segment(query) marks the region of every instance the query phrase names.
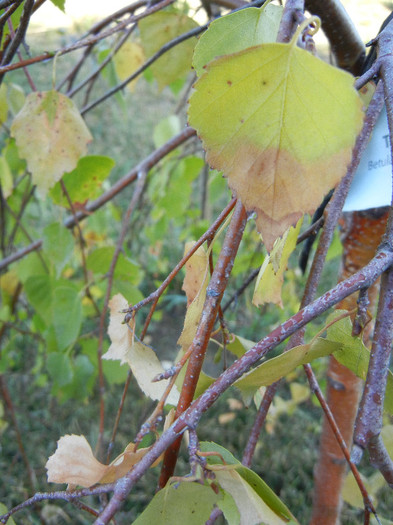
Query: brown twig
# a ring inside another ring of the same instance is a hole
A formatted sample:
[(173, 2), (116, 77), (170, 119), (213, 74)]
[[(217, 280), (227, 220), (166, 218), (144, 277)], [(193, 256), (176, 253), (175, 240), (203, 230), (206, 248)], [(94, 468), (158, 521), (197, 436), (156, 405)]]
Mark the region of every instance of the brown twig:
[[(229, 278), (246, 223), (246, 212), (240, 201), (238, 200), (215, 268), (207, 289), (205, 302), (196, 334), (189, 350), (190, 358), (183, 383), (179, 401), (176, 412), (176, 417), (180, 416), (190, 405), (194, 396), (210, 336), (213, 329), (219, 306)], [(181, 441), (180, 437), (168, 449), (165, 454), (159, 482), (161, 489), (173, 474)]]

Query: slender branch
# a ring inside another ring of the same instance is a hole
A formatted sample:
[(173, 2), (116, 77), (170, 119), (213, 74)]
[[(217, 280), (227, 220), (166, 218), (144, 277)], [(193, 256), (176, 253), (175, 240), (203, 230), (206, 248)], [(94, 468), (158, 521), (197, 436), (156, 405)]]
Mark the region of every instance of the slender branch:
[[(111, 200), (126, 187), (137, 179), (138, 173), (145, 171), (148, 171), (167, 155), (190, 138), (196, 135), (196, 131), (189, 127), (186, 127), (183, 131), (171, 139), (162, 146), (154, 151), (127, 174), (120, 179), (109, 190), (93, 201), (90, 202), (86, 205), (84, 210), (77, 212), (76, 216), (79, 221), (98, 209)], [(70, 216), (64, 221), (64, 225), (68, 228), (72, 227), (76, 224), (74, 218)]]
[[(116, 21), (125, 15), (133, 12), (139, 8), (147, 4), (148, 0), (139, 0), (113, 13), (97, 23), (89, 30), (87, 34), (97, 34), (106, 26)], [(93, 44), (86, 49), (80, 59), (71, 70), (57, 86), (57, 90), (61, 89), (65, 83), (68, 83), (67, 91), (71, 90), (72, 84), (85, 61), (90, 54), (95, 44)]]
[(0, 261), (0, 271), (4, 270), (7, 267), (14, 262), (23, 258), (30, 253), (34, 251), (42, 249), (43, 242), (41, 238), (40, 240), (35, 241), (26, 247), (21, 249)]
[(351, 459), (350, 452), (338, 426), (331, 410), (325, 399), (321, 389), (320, 388), (310, 364), (303, 365), (305, 371), (311, 387), (319, 402), (334, 434), (336, 439), (357, 483), (362, 495), (366, 512), (371, 511), (377, 517), (377, 513), (367, 489), (355, 464)]
[(365, 58), (365, 47), (361, 38), (356, 28), (348, 14), (339, 0), (305, 0), (307, 10), (321, 18), (322, 28), (328, 39), (334, 55), (340, 68), (350, 71), (355, 75), (359, 74)]
[(370, 460), (371, 465), (379, 470), (391, 488), (393, 488), (393, 462), (388, 453), (382, 439), (381, 435), (376, 435), (371, 438), (368, 444), (368, 448)]
[[(32, 10), (34, 6), (34, 0), (25, 0), (23, 12), (19, 22), (19, 25), (14, 38), (13, 39), (2, 59), (1, 66), (8, 64), (10, 62), (17, 51), (25, 36), (27, 28), (29, 23)], [(4, 73), (0, 73), (0, 82), (1, 84), (4, 74)]]
[[(128, 18), (126, 21), (120, 22), (113, 28), (96, 35), (90, 36), (80, 40), (70, 45), (60, 49), (52, 53), (40, 55), (40, 57), (35, 57), (35, 62), (37, 62), (49, 59), (53, 59), (56, 55), (61, 56), (82, 48), (90, 46), (122, 30), (132, 23), (134, 23), (139, 20), (148, 16), (153, 13), (158, 11), (171, 4), (175, 0), (163, 0), (155, 4), (154, 4), (141, 13)], [(31, 63), (32, 58), (26, 61), (18, 62), (17, 64), (5, 65), (0, 66), (0, 76), (9, 71), (21, 68)]]
[(21, 433), (17, 419), (13, 402), (6, 383), (6, 380), (3, 374), (0, 374), (0, 392), (10, 416), (15, 433), (16, 437), (16, 441), (18, 445), (19, 451), (27, 471), (27, 475), (30, 487), (33, 493), (35, 490), (36, 480), (36, 476), (27, 456), (23, 442)]
[[(160, 57), (179, 44), (186, 40), (194, 37), (198, 35), (208, 27), (209, 23), (202, 26), (195, 28), (177, 37), (163, 45), (159, 50), (127, 78), (119, 84), (108, 91), (91, 103), (81, 109), (80, 112), (83, 115), (122, 89), (144, 72), (150, 65), (157, 61)], [(85, 85), (85, 80), (71, 92), (70, 97), (78, 90)]]
[(304, 0), (287, 0), (283, 13), (281, 20), (277, 38), (277, 42), (288, 43), (291, 39), (295, 31), (299, 24), (303, 21), (304, 17)]
[[(367, 448), (369, 441), (379, 435), (382, 427), (382, 420), (384, 399), (393, 337), (393, 325), (391, 315), (393, 308), (393, 269), (391, 268), (382, 275), (380, 296), (373, 340), (368, 371), (364, 389), (355, 425), (354, 442), (357, 446), (363, 449)], [(357, 460), (359, 456), (359, 453), (354, 452)]]

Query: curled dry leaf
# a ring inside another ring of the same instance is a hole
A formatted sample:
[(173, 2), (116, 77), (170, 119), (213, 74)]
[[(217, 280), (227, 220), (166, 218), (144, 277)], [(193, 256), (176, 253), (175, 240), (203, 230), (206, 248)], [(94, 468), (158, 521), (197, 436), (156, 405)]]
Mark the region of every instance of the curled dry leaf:
[(64, 435), (58, 441), (57, 451), (49, 458), (46, 464), (48, 482), (59, 483), (64, 483), (86, 487), (93, 485), (99, 482), (105, 473), (108, 467), (99, 462), (94, 456), (89, 444), (84, 436), (72, 435)]
[[(58, 483), (60, 484), (64, 483), (76, 486), (89, 487), (95, 484), (111, 483), (127, 474), (132, 468), (136, 464), (141, 460), (151, 447), (136, 449), (136, 445), (132, 442), (128, 444), (123, 453), (120, 455), (108, 465), (101, 464), (94, 456), (91, 447), (84, 436), (72, 435), (66, 435), (59, 438), (57, 449), (53, 455), (49, 458), (46, 464), (48, 482)], [(167, 416), (165, 423), (164, 430), (170, 426), (174, 418), (174, 412), (172, 409)], [(161, 462), (163, 456), (161, 456), (150, 466), (154, 467)]]
[[(116, 294), (109, 303), (110, 312), (110, 321), (108, 332), (112, 343), (107, 352), (103, 357), (105, 359), (116, 360), (120, 360), (121, 364), (127, 363), (130, 367), (133, 374), (141, 390), (149, 397), (154, 400), (160, 400), (165, 392), (169, 380), (163, 380), (159, 382), (152, 381), (165, 371), (153, 349), (134, 338), (134, 330), (124, 323), (124, 315), (121, 311), (128, 307), (127, 300), (120, 294)], [(166, 401), (169, 404), (176, 405), (179, 398), (179, 392), (174, 385)]]

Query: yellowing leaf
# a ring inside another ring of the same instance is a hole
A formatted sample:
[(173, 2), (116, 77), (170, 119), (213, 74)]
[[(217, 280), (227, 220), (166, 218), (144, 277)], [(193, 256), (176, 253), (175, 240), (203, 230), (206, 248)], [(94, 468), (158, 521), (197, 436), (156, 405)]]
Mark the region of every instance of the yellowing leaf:
[[(68, 195), (73, 203), (83, 203), (89, 200), (93, 200), (99, 195), (103, 181), (108, 177), (116, 162), (112, 158), (104, 156), (86, 156), (80, 158), (75, 169), (71, 173), (66, 173), (62, 179), (67, 190)], [(69, 203), (62, 190), (60, 183), (57, 183), (49, 193), (54, 203), (62, 206), (69, 207)]]
[(7, 90), (7, 85), (3, 83), (0, 87), (0, 124), (2, 124), (6, 122), (8, 114)]
[[(198, 294), (206, 277), (206, 271), (208, 263), (208, 257), (206, 252), (201, 245), (194, 254), (190, 258), (185, 265), (186, 273), (183, 283), (182, 290), (186, 292), (188, 306), (193, 301)], [(188, 242), (185, 246), (185, 253), (191, 250), (195, 243), (193, 242)]]
[[(158, 375), (162, 374), (164, 370), (154, 351), (148, 346), (139, 341), (135, 340), (134, 335), (129, 326), (123, 323), (124, 315), (121, 311), (128, 307), (127, 300), (120, 294), (116, 294), (109, 303), (110, 313), (110, 321), (108, 332), (112, 343), (106, 353), (104, 354), (103, 359), (116, 360), (120, 360), (121, 364), (128, 363), (137, 382), (142, 391), (149, 397), (154, 400), (159, 400), (163, 395), (169, 380), (164, 380), (157, 382), (152, 381)], [(176, 405), (179, 398), (179, 393), (175, 385), (166, 401), (169, 404)]]
[(13, 121), (11, 128), (11, 134), (15, 137), (20, 157), (27, 161), (28, 168), (32, 175), (33, 182), (37, 185), (37, 192), (43, 198), (49, 189), (62, 177), (64, 173), (72, 171), (76, 166), (79, 158), (87, 153), (87, 145), (93, 138), (72, 100), (54, 90), (46, 92), (34, 92), (27, 96), (24, 105)]
[(356, 137), (361, 128), (363, 117), (361, 100), (353, 87), (352, 76), (325, 63), (293, 44), (272, 44), (268, 43), (213, 60), (207, 67), (206, 72), (197, 82), (190, 100), (189, 122), (197, 131), (205, 147), (209, 164), (224, 173), (232, 190), (239, 196), (247, 210), (254, 210), (257, 214), (257, 225), (269, 252), (272, 248), (274, 241), (280, 236), (305, 213), (312, 213), (328, 191), (338, 183), (345, 173)]
[(6, 200), (12, 193), (13, 189), (13, 180), (11, 171), (8, 163), (5, 157), (1, 156), (0, 159), (0, 183), (2, 190), (3, 195)]
[[(146, 56), (150, 57), (156, 53), (163, 45), (176, 37), (199, 26), (195, 21), (185, 15), (173, 12), (161, 11), (139, 21), (138, 25), (143, 46)], [(191, 70), (192, 56), (196, 42), (196, 38), (190, 38), (170, 50), (151, 65), (152, 72), (157, 81), (160, 90), (167, 85), (184, 76)]]
[(268, 303), (278, 304), (281, 308), (283, 307), (281, 295), (281, 290), (288, 261), (291, 254), (295, 248), (297, 239), (302, 222), (302, 217), (298, 222), (295, 228), (291, 227), (284, 234), (282, 238), (276, 241), (270, 254), (266, 256), (258, 275), (253, 296), (253, 305), (258, 306)]
[(84, 436), (70, 435), (65, 435), (59, 439), (56, 452), (49, 458), (46, 464), (48, 482), (59, 483), (66, 483), (74, 485), (79, 485), (83, 487), (88, 487), (98, 482), (104, 474), (108, 467), (96, 460), (89, 444)]
[[(142, 48), (138, 43), (130, 41), (126, 41), (115, 55), (113, 60), (117, 76), (122, 81), (123, 81), (130, 76), (144, 63), (145, 59), (144, 53)], [(127, 87), (132, 93), (139, 78), (138, 76), (137, 78), (127, 84)]]
[(302, 345), (293, 348), (282, 354), (263, 363), (248, 373), (243, 375), (242, 378), (235, 382), (235, 386), (241, 390), (246, 395), (253, 395), (259, 387), (269, 385), (288, 374), (298, 366), (310, 362), (315, 359), (328, 355), (342, 348), (342, 344), (338, 342), (328, 341), (322, 338), (318, 338), (310, 344)]
[(208, 29), (201, 35), (195, 48), (193, 60), (193, 66), (198, 76), (202, 75), (204, 66), (216, 57), (237, 52), (250, 47), (264, 43), (271, 42), (275, 42), (277, 35), (282, 13), (282, 6), (277, 6), (266, 2), (261, 8), (250, 8), (241, 10), (213, 20)]
[[(202, 246), (189, 260), (186, 267), (186, 276), (184, 286), (187, 294), (188, 304), (183, 330), (178, 342), (184, 351), (188, 349), (194, 339), (201, 315), (206, 297), (206, 292), (209, 280), (208, 275), (208, 257)], [(185, 247), (187, 252), (193, 244), (189, 242)]]
[[(334, 352), (334, 356), (340, 363), (350, 369), (362, 380), (366, 379), (370, 355), (370, 351), (364, 344), (361, 338), (352, 336), (352, 324), (349, 317), (345, 317), (335, 323), (327, 329), (327, 340), (333, 342), (341, 344), (341, 348)], [(393, 416), (393, 374), (389, 369), (388, 373), (384, 404), (384, 410)], [(327, 318), (328, 323), (337, 317), (342, 315), (346, 311), (341, 310), (337, 310)]]
[[(213, 470), (215, 474), (218, 472), (235, 472), (240, 475), (243, 480), (242, 482), (237, 476), (223, 476), (223, 482), (227, 487), (222, 486), (235, 500), (242, 517), (241, 523), (248, 525), (260, 512), (264, 513), (265, 520), (271, 518), (273, 521), (266, 521), (262, 519), (256, 523), (260, 524), (279, 523), (298, 523), (287, 507), (265, 482), (253, 471), (245, 467), (225, 448), (213, 442), (200, 442), (201, 452), (208, 452), (207, 460), (209, 469)], [(244, 501), (242, 502), (240, 497), (236, 498), (232, 491), (236, 492), (237, 488), (244, 496)], [(247, 500), (251, 507), (248, 512), (245, 506)], [(223, 459), (225, 464), (221, 463)]]
[(240, 525), (260, 525), (261, 523), (265, 525), (283, 525), (289, 522), (279, 516), (262, 500), (249, 483), (234, 469), (226, 470), (214, 470), (217, 481), (223, 489), (231, 495), (234, 499), (241, 516)]

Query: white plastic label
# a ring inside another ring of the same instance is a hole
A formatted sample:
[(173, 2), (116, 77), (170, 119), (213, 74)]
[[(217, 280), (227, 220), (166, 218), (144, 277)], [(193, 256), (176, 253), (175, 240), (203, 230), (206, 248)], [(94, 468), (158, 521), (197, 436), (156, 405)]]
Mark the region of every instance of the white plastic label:
[(362, 210), (390, 205), (392, 201), (392, 163), (386, 109), (384, 106), (378, 119), (370, 140), (365, 151), (355, 175), (343, 209), (346, 212)]

